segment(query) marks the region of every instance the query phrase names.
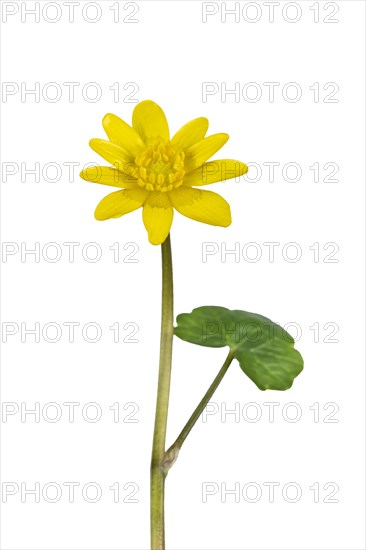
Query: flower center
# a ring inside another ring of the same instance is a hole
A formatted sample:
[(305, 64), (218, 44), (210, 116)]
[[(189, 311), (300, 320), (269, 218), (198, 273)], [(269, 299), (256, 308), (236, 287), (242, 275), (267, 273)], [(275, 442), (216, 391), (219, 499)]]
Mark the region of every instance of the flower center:
[(182, 185), (185, 172), (184, 169), (184, 152), (177, 154), (174, 148), (169, 144), (165, 145), (157, 143), (148, 148), (135, 159), (136, 169), (136, 176), (138, 180), (138, 185), (143, 188), (149, 191), (156, 191), (165, 192), (170, 191)]

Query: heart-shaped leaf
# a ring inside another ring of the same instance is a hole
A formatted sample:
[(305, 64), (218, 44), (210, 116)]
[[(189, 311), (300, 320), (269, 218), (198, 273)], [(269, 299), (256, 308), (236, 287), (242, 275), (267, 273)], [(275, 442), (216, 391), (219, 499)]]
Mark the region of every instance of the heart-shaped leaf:
[(295, 377), (299, 375), (303, 368), (303, 360), (299, 352), (294, 349), (294, 340), (283, 328), (269, 319), (260, 315), (239, 310), (231, 310), (217, 306), (205, 306), (194, 309), (191, 313), (178, 314), (175, 335), (188, 342), (209, 347), (220, 347), (229, 346), (233, 355), (239, 362), (241, 368), (244, 372), (260, 389), (285, 390), (291, 387)]

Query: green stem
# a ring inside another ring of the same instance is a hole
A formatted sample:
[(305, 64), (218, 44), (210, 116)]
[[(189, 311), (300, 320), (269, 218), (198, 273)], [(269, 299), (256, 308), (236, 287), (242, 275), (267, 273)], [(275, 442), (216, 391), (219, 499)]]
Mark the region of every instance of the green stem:
[(160, 351), (159, 372), (155, 419), (151, 465), (151, 550), (165, 550), (164, 522), (164, 489), (166, 473), (164, 462), (170, 385), (172, 356), (173, 326), (173, 280), (170, 235), (161, 246), (162, 254), (162, 305)]
[(234, 357), (231, 351), (230, 351), (223, 365), (202, 399), (197, 406), (184, 427), (176, 440), (167, 451), (165, 454), (165, 462), (167, 470), (173, 465), (184, 442), (187, 437), (215, 392), (227, 371)]

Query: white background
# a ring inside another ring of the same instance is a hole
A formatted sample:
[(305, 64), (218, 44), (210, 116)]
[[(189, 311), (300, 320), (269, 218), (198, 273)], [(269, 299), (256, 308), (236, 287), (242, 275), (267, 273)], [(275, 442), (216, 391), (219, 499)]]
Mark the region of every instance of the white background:
[[(364, 2), (282, 2), (275, 7), (273, 23), (266, 2), (237, 2), (239, 12), (222, 21), (225, 8), (220, 3), (144, 1), (128, 6), (119, 2), (119, 21), (114, 22), (118, 2), (81, 2), (74, 5), (74, 22), (69, 21), (70, 8), (63, 2), (40, 2), (40, 22), (24, 10), (34, 8), (35, 2), (2, 2), (3, 82), (8, 83), (2, 100), (3, 126), (3, 240), (10, 255), (3, 255), (3, 329), (18, 331), (3, 344), (2, 398), (12, 415), (2, 416), (2, 481), (20, 489), (3, 504), (2, 548), (9, 550), (147, 549), (149, 545), (149, 467), (157, 377), (160, 310), (160, 249), (149, 244), (139, 211), (117, 220), (98, 222), (92, 217), (96, 204), (111, 189), (79, 180), (78, 173), (85, 163), (101, 161), (88, 147), (90, 137), (104, 137), (101, 120), (110, 111), (130, 122), (135, 100), (153, 99), (165, 109), (172, 133), (191, 118), (206, 116), (210, 121), (209, 133), (228, 132), (231, 138), (219, 156), (254, 163), (247, 177), (213, 186), (231, 203), (233, 224), (226, 229), (200, 224), (176, 214), (172, 228), (176, 315), (201, 305), (217, 305), (257, 312), (289, 327), (305, 360), (305, 369), (288, 392), (259, 391), (234, 363), (213, 399), (206, 422), (198, 421), (167, 481), (167, 549), (363, 549), (364, 428), (363, 296), (364, 112)], [(202, 348), (175, 339), (168, 444), (172, 443), (223, 362), (227, 350)], [(59, 501), (51, 504), (52, 488), (36, 504), (34, 495), (21, 495), (21, 482), (27, 489), (52, 483), (63, 489)], [(97, 323), (103, 335), (93, 344), (81, 337), (86, 323)], [(92, 481), (103, 493), (96, 504), (83, 499), (82, 488)], [(60, 341), (50, 344), (54, 331), (42, 336), (42, 327), (55, 322), (61, 329)], [(217, 243), (217, 253), (202, 261), (202, 248), (204, 243)], [(40, 403), (39, 423), (31, 413), (21, 418), (22, 401), (28, 409)], [(132, 330), (125, 323), (138, 324), (137, 343), (123, 341)], [(21, 331), (40, 323), (40, 342)], [(98, 422), (89, 421), (96, 410), (84, 405), (96, 401), (103, 415)], [(74, 343), (69, 343), (66, 322), (77, 322)], [(65, 402), (76, 402), (75, 421), (70, 423)], [(302, 169), (298, 182), (290, 169), (284, 165), (295, 162)], [(65, 482), (79, 483), (71, 504)], [(119, 322), (121, 341), (114, 344), (111, 326)], [(111, 485), (120, 483), (120, 503), (114, 503)], [(77, 243), (74, 262), (69, 261), (67, 242)], [(97, 263), (90, 261), (95, 251), (90, 242), (96, 243), (103, 255)], [(40, 98), (21, 92), (40, 84)], [(111, 405), (119, 402), (120, 422), (114, 422)], [(102, 97), (94, 101), (90, 82), (96, 82)], [(271, 182), (267, 162), (280, 163)], [(72, 102), (66, 82), (79, 83)], [(60, 260), (52, 262), (53, 249), (46, 243), (57, 243)], [(269, 261), (268, 241), (277, 244), (273, 262)], [(299, 500), (292, 503), (294, 486), (285, 487), (289, 482), (301, 489)], [(217, 492), (203, 501), (204, 483)], [(114, 262), (113, 243), (120, 243), (120, 261)], [(202, 98), (205, 81), (217, 93)], [(40, 257), (20, 253), (39, 245)], [(61, 419), (49, 421), (58, 410), (43, 406), (56, 402)], [(268, 482), (278, 483), (271, 503)], [(135, 487), (137, 503), (124, 502)], [(25, 172), (39, 163), (40, 177)], [(269, 421), (269, 404), (276, 403), (273, 423)], [(336, 164), (335, 181), (324, 181)], [(218, 11), (202, 22), (204, 9)], [(236, 84), (239, 97), (224, 94)], [(297, 243), (298, 261), (290, 261), (296, 250), (287, 243)], [(237, 246), (239, 259), (224, 252)], [(225, 503), (225, 489), (237, 488), (237, 496), (228, 494)], [(269, 82), (276, 83), (273, 99), (269, 97)], [(314, 163), (319, 163), (319, 182), (314, 176)], [(119, 82), (119, 97), (109, 88)], [(313, 486), (319, 488), (319, 502), (315, 502)], [(73, 179), (66, 163), (75, 163)], [(135, 249), (135, 263), (125, 259)], [(237, 415), (225, 414), (225, 409), (236, 409)], [(253, 503), (255, 488), (263, 491)], [(302, 96), (291, 102), (297, 88)]]

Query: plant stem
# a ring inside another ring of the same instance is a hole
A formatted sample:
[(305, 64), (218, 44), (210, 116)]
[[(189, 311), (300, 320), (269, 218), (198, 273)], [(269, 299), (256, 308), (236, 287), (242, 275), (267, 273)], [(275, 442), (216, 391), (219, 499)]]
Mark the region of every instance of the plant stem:
[(221, 382), (229, 367), (234, 357), (231, 351), (230, 351), (220, 370), (212, 383), (192, 414), (176, 440), (166, 452), (165, 457), (166, 469), (168, 470), (175, 461), (182, 446), (185, 440), (213, 395)]
[(159, 373), (154, 430), (151, 468), (151, 550), (165, 550), (164, 520), (164, 489), (166, 473), (164, 462), (170, 385), (172, 354), (173, 328), (173, 280), (170, 235), (161, 246), (162, 254), (162, 304), (160, 350)]

